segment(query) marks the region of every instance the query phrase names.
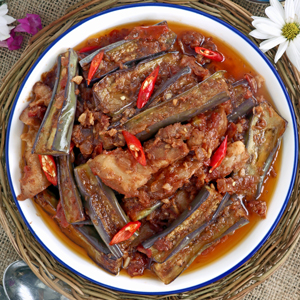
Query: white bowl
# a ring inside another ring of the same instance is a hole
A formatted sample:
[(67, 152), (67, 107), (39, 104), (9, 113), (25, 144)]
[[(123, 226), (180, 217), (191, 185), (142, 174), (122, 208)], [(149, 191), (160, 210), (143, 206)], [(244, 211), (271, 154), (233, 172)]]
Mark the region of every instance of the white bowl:
[[(273, 66), (259, 49), (246, 37), (237, 30), (223, 21), (204, 13), (188, 8), (174, 5), (160, 4), (140, 4), (115, 8), (95, 15), (79, 23), (68, 30), (57, 39), (48, 47), (34, 64), (21, 86), (12, 109), (7, 131), (6, 150), (7, 172), (12, 192), (19, 210), (29, 229), (45, 249), (63, 265), (77, 274), (100, 285), (120, 291), (133, 293), (158, 294), (178, 293), (194, 289), (211, 283), (223, 277), (239, 267), (245, 262), (259, 249), (269, 236), (275, 227), (283, 213), (289, 199), (294, 183), (297, 168), (298, 140), (295, 118), (291, 102), (282, 81)], [(42, 73), (50, 69), (53, 65), (58, 54), (64, 52), (67, 48), (75, 46), (84, 40), (87, 36), (118, 25), (143, 20), (165, 20), (174, 21), (193, 26), (208, 31), (236, 48), (257, 72), (265, 78), (267, 88), (279, 112), (289, 122), (283, 140), (283, 152), (278, 182), (269, 205), (267, 218), (261, 221), (242, 242), (231, 251), (214, 262), (194, 272), (183, 273), (173, 283), (166, 285), (155, 279), (141, 277), (132, 279), (127, 276), (120, 275), (116, 277), (110, 275), (86, 260), (78, 256), (56, 238), (37, 213), (36, 209), (31, 200), (20, 202), (16, 201), (16, 195), (20, 194), (19, 180), (20, 176), (19, 162), (21, 154), (21, 144), (20, 137), (23, 127), (19, 119), (20, 113), (28, 104), (26, 100), (35, 82), (39, 80)]]

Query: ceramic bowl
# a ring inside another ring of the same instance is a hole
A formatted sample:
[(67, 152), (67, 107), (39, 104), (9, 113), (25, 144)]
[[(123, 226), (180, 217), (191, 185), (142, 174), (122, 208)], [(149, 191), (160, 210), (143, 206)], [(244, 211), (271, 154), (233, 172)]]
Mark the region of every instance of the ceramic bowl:
[[(157, 294), (179, 293), (197, 288), (213, 282), (223, 277), (236, 269), (249, 259), (261, 246), (266, 240), (274, 229), (285, 209), (293, 187), (296, 173), (298, 152), (297, 129), (292, 105), (286, 90), (277, 72), (265, 56), (251, 41), (232, 26), (210, 15), (185, 7), (163, 4), (139, 4), (120, 7), (105, 11), (88, 18), (69, 29), (58, 38), (45, 50), (32, 67), (21, 86), (11, 113), (8, 126), (6, 148), (7, 171), (12, 193), (15, 199), (17, 206), (29, 229), (45, 249), (63, 265), (77, 274), (95, 283), (115, 290), (132, 293)], [(115, 277), (98, 268), (95, 264), (80, 257), (57, 239), (38, 214), (31, 200), (17, 202), (16, 197), (20, 192), (19, 180), (20, 176), (19, 161), (21, 154), (21, 142), (20, 137), (23, 126), (19, 119), (20, 114), (27, 104), (26, 100), (35, 82), (39, 80), (42, 73), (48, 70), (54, 65), (56, 57), (70, 47), (75, 46), (87, 38), (87, 34), (92, 35), (100, 31), (120, 25), (141, 20), (165, 20), (174, 21), (193, 26), (210, 32), (233, 47), (252, 65), (256, 72), (264, 77), (266, 86), (279, 112), (289, 122), (283, 140), (283, 151), (278, 183), (268, 208), (268, 216), (258, 224), (244, 240), (228, 253), (210, 264), (196, 271), (184, 273), (169, 285), (165, 285), (157, 279), (144, 277), (131, 278), (127, 276), (121, 275)]]

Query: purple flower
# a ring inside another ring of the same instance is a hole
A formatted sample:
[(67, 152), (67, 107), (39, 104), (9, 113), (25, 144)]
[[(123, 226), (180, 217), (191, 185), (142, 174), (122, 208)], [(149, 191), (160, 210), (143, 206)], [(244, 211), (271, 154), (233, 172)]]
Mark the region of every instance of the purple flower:
[(38, 31), (42, 29), (42, 26), (40, 16), (36, 14), (27, 14), (25, 19), (18, 19), (18, 21), (20, 24), (16, 26), (15, 31), (18, 32), (26, 32), (30, 34), (35, 35)]
[(17, 36), (15, 33), (15, 29), (14, 29), (10, 31), (10, 36), (7, 40), (3, 41), (0, 42), (0, 47), (5, 47), (9, 49), (10, 50), (16, 50), (20, 48), (23, 41), (23, 36)]

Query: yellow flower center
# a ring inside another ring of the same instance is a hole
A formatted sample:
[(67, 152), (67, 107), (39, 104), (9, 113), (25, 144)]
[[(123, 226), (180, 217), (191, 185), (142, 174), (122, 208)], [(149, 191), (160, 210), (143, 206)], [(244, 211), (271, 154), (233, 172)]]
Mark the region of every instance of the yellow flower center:
[(293, 40), (300, 32), (299, 26), (298, 24), (294, 22), (295, 23), (287, 23), (283, 26), (282, 31), (282, 35), (289, 41)]

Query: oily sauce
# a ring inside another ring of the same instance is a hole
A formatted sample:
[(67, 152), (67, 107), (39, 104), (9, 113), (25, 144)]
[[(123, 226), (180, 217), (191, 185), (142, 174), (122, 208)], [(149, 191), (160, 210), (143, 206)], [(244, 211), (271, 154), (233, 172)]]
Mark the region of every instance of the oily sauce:
[[(173, 22), (168, 22), (169, 26), (177, 35), (186, 30), (193, 30), (201, 32), (206, 37), (211, 37), (217, 46), (219, 51), (225, 56), (225, 61), (221, 63), (219, 62), (212, 62), (211, 65), (214, 66), (216, 71), (226, 69), (228, 79), (231, 75), (236, 80), (243, 79), (245, 73), (249, 73), (254, 76), (258, 75), (250, 65), (232, 47), (222, 40), (211, 36), (211, 34), (193, 27)], [(261, 219), (258, 215), (251, 213), (249, 217), (250, 223), (243, 227), (237, 230), (234, 234), (229, 236), (214, 247), (211, 247), (210, 251), (205, 251), (204, 254), (198, 256), (186, 272), (194, 271), (219, 259), (225, 254), (239, 244), (253, 229)], [(86, 251), (71, 241), (60, 231), (59, 227), (53, 219), (38, 205), (36, 205), (39, 214), (58, 239), (74, 251), (83, 258), (93, 263), (91, 259), (87, 255)], [(107, 36), (112, 32), (112, 28), (91, 36), (84, 41), (77, 45), (74, 49), (77, 50), (87, 46), (95, 46), (101, 43), (100, 37)], [(277, 177), (273, 177), (269, 175), (265, 182), (263, 191), (259, 198), (269, 203), (273, 193), (273, 188), (277, 183)], [(160, 21), (145, 21), (117, 26), (113, 30), (120, 30), (124, 28), (131, 30), (134, 26), (151, 25)], [(280, 171), (282, 151), (282, 145), (272, 166), (276, 174)], [(265, 87), (259, 89), (259, 94), (272, 103), (272, 101)], [(155, 277), (150, 271), (146, 270), (146, 277)], [(120, 274), (129, 276), (124, 269)]]

